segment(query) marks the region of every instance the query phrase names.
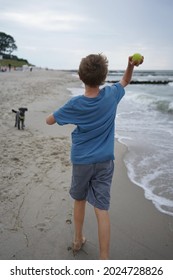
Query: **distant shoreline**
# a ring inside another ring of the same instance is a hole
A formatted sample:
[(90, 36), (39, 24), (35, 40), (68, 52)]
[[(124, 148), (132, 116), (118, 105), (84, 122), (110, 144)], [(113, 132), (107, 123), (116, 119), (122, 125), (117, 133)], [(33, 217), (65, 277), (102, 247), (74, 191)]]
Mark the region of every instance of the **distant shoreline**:
[[(129, 83), (132, 84), (161, 84), (166, 85), (170, 83), (171, 82), (173, 82), (173, 80), (152, 80), (154, 81), (149, 80), (143, 81), (133, 80)], [(119, 80), (106, 80), (107, 83), (114, 83), (119, 82)]]

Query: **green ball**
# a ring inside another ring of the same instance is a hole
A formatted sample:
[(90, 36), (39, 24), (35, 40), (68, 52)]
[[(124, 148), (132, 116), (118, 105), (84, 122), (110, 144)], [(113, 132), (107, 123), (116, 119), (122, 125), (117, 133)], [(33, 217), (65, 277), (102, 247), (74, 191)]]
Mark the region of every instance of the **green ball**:
[(141, 61), (142, 57), (142, 55), (138, 53), (134, 53), (136, 54), (133, 54), (132, 59), (132, 61), (139, 62)]

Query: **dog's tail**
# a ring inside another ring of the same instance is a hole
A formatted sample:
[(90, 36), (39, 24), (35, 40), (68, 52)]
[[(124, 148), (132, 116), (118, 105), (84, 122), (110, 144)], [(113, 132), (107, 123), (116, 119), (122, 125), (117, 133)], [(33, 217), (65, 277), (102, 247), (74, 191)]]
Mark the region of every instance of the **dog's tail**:
[(13, 113), (17, 113), (17, 111), (13, 109), (12, 110)]

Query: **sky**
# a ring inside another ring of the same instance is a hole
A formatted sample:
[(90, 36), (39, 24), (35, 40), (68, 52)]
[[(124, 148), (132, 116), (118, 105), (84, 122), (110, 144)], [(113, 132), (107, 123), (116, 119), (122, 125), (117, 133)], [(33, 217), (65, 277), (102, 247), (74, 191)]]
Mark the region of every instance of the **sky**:
[(13, 54), (26, 59), (31, 63), (39, 67), (46, 67), (54, 69), (78, 69), (81, 58), (93, 53), (102, 53), (107, 56), (109, 63), (109, 70), (115, 70), (124, 69), (127, 64), (128, 56), (136, 53), (141, 53), (144, 57), (144, 64), (140, 66), (142, 70), (173, 70), (173, 38), (172, 34), (173, 18), (173, 0), (31, 0), (27, 1), (19, 0), (0, 0), (0, 31), (12, 36), (14, 39), (18, 48)]

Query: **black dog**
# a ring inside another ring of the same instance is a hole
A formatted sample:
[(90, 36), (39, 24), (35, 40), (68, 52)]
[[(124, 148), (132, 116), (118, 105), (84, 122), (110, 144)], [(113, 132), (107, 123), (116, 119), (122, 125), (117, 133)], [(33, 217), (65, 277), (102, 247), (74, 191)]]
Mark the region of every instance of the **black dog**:
[(17, 109), (19, 110), (17, 111), (13, 109), (12, 108), (12, 113), (13, 111), (16, 115), (15, 120), (15, 127), (18, 127), (19, 131), (20, 129), (20, 123), (21, 125), (21, 129), (24, 129), (25, 113), (25, 112), (29, 110), (26, 108), (20, 107), (22, 108)]

